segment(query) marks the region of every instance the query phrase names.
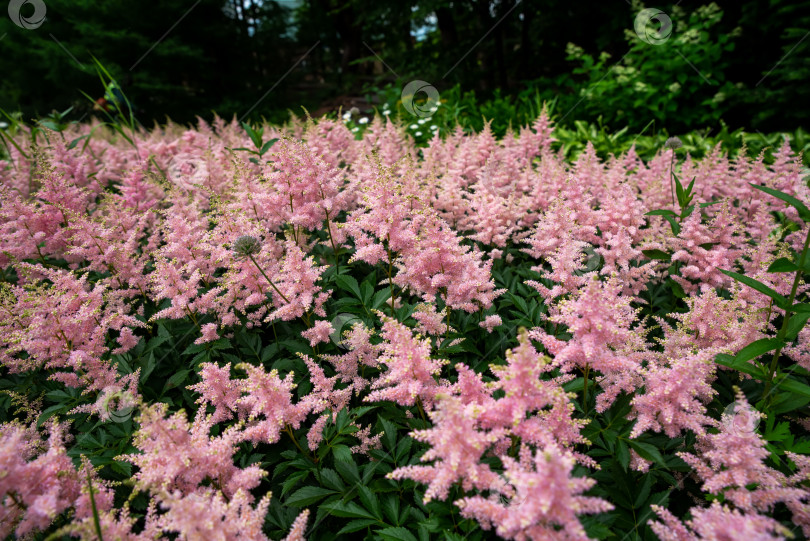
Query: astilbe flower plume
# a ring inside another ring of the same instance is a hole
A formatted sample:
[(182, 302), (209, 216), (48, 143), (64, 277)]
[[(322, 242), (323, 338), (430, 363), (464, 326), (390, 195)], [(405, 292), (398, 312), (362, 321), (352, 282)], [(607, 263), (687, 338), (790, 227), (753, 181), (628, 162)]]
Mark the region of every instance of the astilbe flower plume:
[(387, 400), (393, 401), (403, 406), (413, 406), (419, 401), (425, 409), (430, 409), (437, 394), (442, 388), (435, 378), (440, 375), (442, 366), (448, 363), (444, 360), (431, 358), (431, 339), (414, 336), (408, 327), (378, 312), (383, 322), (381, 333), (384, 343), (378, 362), (386, 368), (371, 384), (372, 391), (363, 399), (368, 402)]
[(763, 541), (777, 541), (785, 539), (790, 532), (777, 521), (770, 517), (753, 513), (746, 513), (723, 505), (715, 501), (709, 508), (692, 508), (690, 512), (693, 518), (684, 524), (680, 521), (668, 510), (656, 505), (652, 506), (662, 522), (650, 521), (650, 526), (657, 536), (663, 541), (733, 541), (744, 539)]
[[(751, 418), (736, 419), (732, 418), (723, 419), (719, 433), (705, 435), (698, 443), (699, 455), (680, 453), (684, 461), (692, 467), (703, 482), (702, 489), (714, 495), (722, 494), (725, 499), (743, 511), (769, 513), (778, 502), (800, 502), (810, 498), (810, 492), (802, 488), (789, 487), (786, 475), (764, 464), (771, 452), (765, 448), (766, 443), (755, 430), (757, 423)], [(755, 417), (760, 415), (747, 402), (742, 392), (737, 390), (737, 408), (730, 416), (742, 416), (750, 411)]]
[(48, 439), (43, 441), (35, 427), (9, 423), (0, 425), (0, 508), (0, 537), (7, 538), (13, 534), (21, 538), (46, 529), (58, 515), (70, 508), (75, 508), (78, 519), (90, 517), (91, 509), (88, 494), (83, 491), (89, 470), (96, 486), (96, 505), (104, 511), (112, 506), (112, 492), (101, 484), (89, 464), (85, 463), (80, 471), (75, 468), (66, 450), (66, 426), (50, 421), (47, 426), (49, 433)]
[(199, 411), (193, 422), (189, 423), (183, 410), (167, 416), (167, 404), (158, 404), (143, 408), (139, 417), (140, 428), (135, 434), (134, 443), (139, 452), (123, 455), (118, 459), (129, 461), (140, 470), (134, 475), (138, 488), (158, 493), (166, 491), (186, 495), (194, 493), (203, 482), (208, 480), (230, 497), (240, 490), (247, 492), (256, 487), (266, 473), (257, 466), (251, 466), (241, 469), (232, 464), (239, 443), (246, 438), (238, 425), (227, 428), (220, 436), (209, 436), (213, 420), (205, 416), (203, 409)]
[(507, 456), (501, 457), (505, 467), (505, 475), (514, 492), (505, 502), (496, 494), (488, 498), (480, 496), (465, 497), (455, 503), (461, 508), (462, 516), (476, 519), (484, 529), (495, 528), (496, 533), (502, 538), (522, 541), (531, 539), (566, 540), (588, 540), (587, 534), (576, 516), (584, 514), (602, 513), (614, 509), (611, 504), (602, 499), (582, 495), (595, 484), (595, 480), (585, 477), (574, 477), (572, 473), (576, 460), (567, 452), (552, 444), (532, 454), (528, 447), (521, 448), (519, 461)]
[(497, 489), (501, 484), (499, 476), (480, 461), (488, 449), (507, 434), (505, 429), (481, 430), (477, 418), (480, 414), (481, 408), (478, 404), (472, 403), (464, 404), (460, 398), (450, 395), (439, 395), (436, 408), (428, 414), (435, 425), (429, 429), (413, 431), (411, 435), (418, 441), (428, 443), (431, 447), (421, 458), (422, 462), (435, 461), (431, 466), (413, 465), (395, 469), (388, 477), (394, 479), (409, 479), (428, 484), (424, 497), (425, 504), (435, 498), (446, 499), (451, 486), (459, 481), (464, 490), (475, 488), (482, 490)]
[[(544, 446), (553, 443), (565, 446), (587, 442), (580, 434), (580, 429), (587, 421), (572, 419), (573, 405), (560, 384), (566, 377), (556, 381), (547, 375), (553, 368), (549, 358), (539, 354), (533, 346), (526, 331), (522, 329), (518, 335), (518, 346), (506, 352), (506, 365), (493, 365), (489, 368), (497, 379), (489, 385), (491, 391), (501, 391), (505, 394), (497, 399), (486, 400), (481, 406), (480, 423), (485, 428), (506, 428), (525, 443)], [(584, 462), (593, 463), (586, 457), (578, 455)]]
[(553, 356), (554, 362), (564, 372), (570, 372), (576, 369), (594, 369), (603, 376), (597, 380), (605, 392), (598, 396), (597, 411), (604, 411), (622, 391), (630, 393), (642, 384), (639, 371), (645, 346), (642, 330), (634, 327), (637, 317), (637, 310), (631, 307), (631, 298), (622, 294), (622, 284), (614, 279), (602, 282), (593, 276), (584, 287), (573, 298), (559, 301), (556, 313), (548, 318), (552, 322), (565, 325), (572, 336), (568, 341), (561, 340), (544, 332), (539, 328), (532, 331), (532, 337), (541, 341)]

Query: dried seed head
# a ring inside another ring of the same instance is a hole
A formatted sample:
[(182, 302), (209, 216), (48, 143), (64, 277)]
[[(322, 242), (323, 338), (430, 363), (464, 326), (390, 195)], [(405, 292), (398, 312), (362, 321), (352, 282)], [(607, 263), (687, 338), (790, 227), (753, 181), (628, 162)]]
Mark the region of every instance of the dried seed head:
[(664, 145), (664, 149), (670, 149), (674, 150), (682, 147), (683, 145), (682, 141), (677, 137), (671, 137), (666, 140)]
[(259, 252), (261, 248), (261, 242), (258, 238), (248, 235), (238, 237), (233, 244), (233, 250), (237, 257), (247, 257)]

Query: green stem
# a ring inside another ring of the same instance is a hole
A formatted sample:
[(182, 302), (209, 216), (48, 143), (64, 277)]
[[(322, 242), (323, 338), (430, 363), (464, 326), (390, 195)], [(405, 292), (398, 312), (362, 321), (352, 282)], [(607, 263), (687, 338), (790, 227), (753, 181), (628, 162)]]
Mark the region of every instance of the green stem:
[(590, 368), (587, 364), (583, 370), (584, 381), (583, 382), (583, 410), (584, 412), (588, 410), (587, 401), (587, 391), (588, 377)]
[(90, 475), (89, 469), (88, 467), (87, 474), (87, 478), (89, 493), (94, 525), (96, 532), (99, 541), (103, 541), (99, 515), (96, 504), (94, 496), (94, 492)]
[(258, 263), (257, 263), (252, 254), (247, 255), (257, 268), (265, 278), (271, 286), (281, 297), (288, 305), (290, 301), (288, 299), (276, 286), (270, 279), (266, 274)]
[[(810, 227), (809, 227), (801, 254), (798, 263), (799, 268), (796, 273), (788, 300), (788, 304), (781, 327), (777, 335), (778, 341), (782, 344), (787, 334), (788, 326), (792, 313), (791, 309), (793, 305), (806, 261), (808, 249), (810, 245)], [(776, 371), (779, 358), (784, 345), (780, 345), (776, 350), (770, 364), (768, 380), (765, 391), (767, 397), (773, 382), (773, 378)]]

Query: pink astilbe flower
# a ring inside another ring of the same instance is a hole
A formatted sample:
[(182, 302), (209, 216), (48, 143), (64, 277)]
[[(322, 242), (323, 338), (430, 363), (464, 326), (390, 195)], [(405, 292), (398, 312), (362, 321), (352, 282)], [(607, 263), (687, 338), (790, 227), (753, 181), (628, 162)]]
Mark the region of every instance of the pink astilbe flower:
[(306, 144), (283, 138), (274, 145), (270, 163), (264, 167), (264, 179), (259, 180), (249, 179), (237, 190), (233, 208), (248, 209), (271, 231), (279, 231), (284, 223), (310, 230), (320, 229), (326, 219), (334, 217), (349, 204), (345, 193), (340, 190), (342, 179), (337, 170), (318, 158)]
[(654, 363), (644, 371), (644, 392), (635, 396), (632, 400), (633, 410), (630, 416), (638, 419), (630, 436), (635, 437), (647, 430), (662, 431), (670, 437), (678, 437), (683, 429), (687, 429), (699, 434), (705, 433), (705, 427), (714, 425), (714, 421), (706, 415), (704, 403), (708, 403), (716, 393), (711, 384), (715, 369), (714, 357), (719, 351), (706, 349), (680, 357), (666, 359), (665, 363)]
[[(48, 426), (49, 436), (46, 441), (41, 440), (36, 428), (12, 424), (0, 425), (0, 500), (0, 537), (7, 538), (13, 534), (21, 538), (46, 529), (58, 515), (75, 506), (78, 517), (87, 518), (91, 513), (88, 495), (83, 492), (83, 487), (86, 483), (88, 463), (83, 465), (83, 471), (77, 471), (65, 449), (66, 427), (52, 421)], [(112, 491), (103, 486), (92, 472), (94, 480), (96, 504), (102, 510), (108, 510), (112, 504)]]
[[(14, 372), (34, 370), (43, 367), (53, 371), (50, 377), (72, 387), (84, 387), (88, 390), (98, 390), (118, 385), (117, 369), (108, 360), (109, 350), (105, 343), (109, 330), (120, 330), (126, 325), (133, 327), (145, 327), (143, 323), (132, 316), (124, 315), (117, 306), (105, 303), (106, 287), (100, 284), (90, 288), (87, 275), (78, 277), (69, 271), (20, 264), (18, 270), (27, 283), (24, 287), (3, 285), (0, 289), (0, 330), (0, 362)], [(117, 350), (123, 353), (123, 346)]]
[(483, 321), (479, 323), (479, 326), (485, 329), (489, 334), (493, 331), (495, 327), (501, 326), (503, 324), (502, 320), (500, 316), (496, 314), (485, 317)]
[(330, 340), (330, 336), (334, 331), (331, 322), (324, 320), (318, 320), (313, 326), (313, 327), (301, 333), (302, 337), (307, 339), (312, 347), (315, 347), (318, 343), (327, 342)]
[(450, 328), (445, 322), (445, 312), (440, 313), (436, 309), (435, 303), (421, 303), (416, 306), (412, 316), (417, 322), (416, 331), (422, 334), (433, 336), (443, 336)]
[(656, 505), (651, 507), (663, 522), (651, 521), (649, 525), (661, 541), (735, 541), (743, 539), (754, 541), (776, 541), (783, 540), (791, 534), (785, 527), (772, 518), (754, 513), (744, 513), (715, 502), (708, 508), (692, 508), (690, 512), (693, 518), (683, 524), (669, 511)]
[(449, 307), (473, 313), (480, 308), (489, 308), (494, 300), (502, 291), (496, 290), (490, 273), (492, 261), (483, 261), (481, 253), (461, 244), (461, 239), (446, 222), (434, 215), (428, 215), (420, 228), (414, 245), (401, 252), (401, 257), (397, 261), (398, 272), (392, 281), (401, 287), (410, 289), (421, 296), (427, 301), (432, 301), (440, 293)]
[(294, 522), (289, 533), (284, 539), (284, 541), (306, 541), (306, 537), (304, 536), (310, 512), (308, 509), (304, 509), (297, 517)]
[(142, 409), (139, 418), (140, 429), (134, 435), (134, 444), (139, 452), (121, 456), (120, 459), (130, 462), (140, 469), (135, 475), (136, 485), (141, 489), (158, 492), (165, 491), (179, 491), (183, 494), (192, 494), (204, 481), (209, 480), (231, 497), (239, 490), (249, 491), (257, 486), (266, 472), (255, 465), (240, 469), (233, 464), (233, 456), (237, 451), (237, 445), (246, 438), (238, 425), (229, 427), (219, 436), (213, 437), (208, 434), (213, 424), (204, 414), (204, 410), (200, 410), (192, 423), (187, 422), (185, 412), (180, 411), (167, 416), (167, 404), (159, 403)]
[(353, 390), (351, 386), (341, 389), (335, 387), (340, 377), (338, 375), (327, 378), (322, 368), (317, 365), (308, 355), (300, 355), (306, 364), (310, 374), (310, 380), (313, 385), (313, 390), (298, 403), (298, 410), (319, 414), (330, 409), (331, 414), (322, 415), (312, 426), (307, 435), (308, 443), (311, 450), (316, 450), (322, 438), (322, 431), (327, 422), (348, 405)]
[(533, 266), (531, 270), (541, 273), (542, 278), (553, 281), (554, 285), (550, 288), (535, 280), (529, 280), (525, 283), (535, 289), (549, 302), (563, 295), (572, 293), (584, 287), (589, 281), (594, 273), (584, 272), (586, 256), (584, 249), (589, 246), (587, 242), (575, 240), (573, 235), (568, 234), (566, 242), (557, 248), (546, 258), (552, 269), (549, 273), (542, 265)]
[(351, 383), (357, 392), (368, 386), (368, 381), (359, 375), (359, 366), (377, 367), (379, 363), (378, 358), (384, 346), (383, 344), (375, 344), (371, 342), (372, 331), (360, 323), (355, 323), (350, 330), (344, 332), (344, 336), (340, 342), (341, 347), (345, 347), (350, 351), (341, 355), (326, 354), (321, 357), (332, 365), (343, 383)]
[(363, 261), (372, 265), (389, 258), (388, 249), (395, 254), (412, 247), (416, 239), (416, 233), (410, 223), (413, 196), (407, 193), (401, 182), (397, 181), (393, 172), (388, 169), (381, 168), (379, 172), (362, 185), (362, 192), (361, 206), (350, 214), (346, 221), (345, 228), (350, 236), (354, 239), (356, 250), (349, 261)]
[(231, 380), (230, 375), (230, 362), (221, 368), (213, 363), (202, 363), (200, 373), (201, 382), (190, 386), (189, 390), (196, 391), (201, 395), (195, 402), (204, 406), (209, 404), (215, 407), (210, 422), (215, 423), (232, 419), (238, 408), (238, 403), (243, 391), (243, 380)]
[(465, 404), (457, 397), (450, 395), (440, 395), (436, 408), (428, 414), (435, 425), (431, 429), (412, 431), (412, 437), (431, 446), (420, 459), (422, 462), (435, 461), (431, 466), (415, 465), (398, 468), (387, 476), (393, 479), (411, 479), (418, 482), (428, 484), (424, 497), (425, 504), (435, 498), (446, 499), (451, 486), (459, 481), (464, 491), (476, 488), (480, 490), (498, 490), (503, 484), (497, 474), (480, 461), (489, 448), (506, 435), (506, 430), (502, 428), (486, 431), (479, 429), (477, 419), (481, 409), (476, 403)]
[(539, 329), (533, 331), (533, 338), (539, 339), (554, 357), (554, 364), (560, 367), (563, 372), (570, 372), (576, 369), (593, 368), (603, 376), (597, 380), (604, 391), (597, 399), (597, 411), (603, 411), (609, 407), (621, 391), (631, 392), (641, 385), (640, 366), (645, 345), (642, 331), (633, 327), (637, 317), (637, 310), (631, 307), (631, 298), (621, 294), (622, 286), (615, 278), (604, 283), (593, 277), (573, 299), (560, 301), (557, 313), (548, 318), (554, 323), (565, 324), (572, 336), (570, 340), (564, 341), (546, 334)]
[(371, 388), (375, 389), (365, 397), (364, 401), (369, 402), (391, 400), (403, 406), (412, 406), (419, 401), (425, 409), (430, 409), (438, 392), (442, 389), (435, 378), (440, 375), (442, 366), (448, 363), (444, 360), (431, 358), (431, 339), (414, 336), (408, 327), (378, 312), (384, 323), (381, 332), (384, 341), (378, 362), (386, 368), (384, 372), (372, 382)]
[(198, 345), (210, 342), (218, 339), (219, 335), (217, 331), (218, 325), (215, 323), (202, 324), (201, 329), (202, 335), (193, 342)]
[(526, 446), (521, 449), (519, 461), (507, 456), (500, 457), (504, 462), (506, 478), (513, 489), (513, 495), (504, 503), (497, 494), (487, 498), (480, 496), (465, 497), (455, 503), (461, 508), (462, 516), (476, 519), (484, 529), (495, 528), (496, 533), (502, 538), (522, 541), (532, 539), (565, 540), (585, 540), (589, 539), (576, 515), (601, 513), (612, 510), (614, 506), (599, 498), (581, 495), (595, 484), (595, 480), (585, 477), (572, 477), (572, 471), (576, 462), (572, 455), (554, 445), (550, 445), (532, 454)]
[[(542, 377), (553, 369), (550, 359), (539, 354), (532, 345), (527, 332), (523, 329), (518, 336), (518, 347), (506, 352), (507, 365), (489, 367), (497, 380), (488, 385), (494, 391), (503, 391), (504, 397), (483, 403), (479, 420), (483, 428), (506, 428), (524, 442), (542, 446), (553, 444), (568, 446), (587, 442), (580, 434), (580, 429), (587, 421), (572, 419), (574, 407), (558, 381)], [(593, 462), (585, 456), (577, 457), (588, 463)]]
[(328, 292), (323, 292), (320, 286), (316, 284), (326, 267), (316, 266), (313, 256), (308, 256), (291, 240), (287, 240), (285, 247), (285, 257), (277, 275), (271, 278), (276, 286), (271, 292), (274, 298), (275, 305), (279, 307), (268, 315), (266, 321), (278, 320), (289, 321), (302, 316), (310, 311), (322, 317), (326, 315), (323, 309), (323, 304), (329, 296)]
[(265, 496), (254, 509), (251, 504), (254, 498), (242, 488), (227, 498), (220, 492), (207, 489), (184, 495), (177, 491), (169, 493), (160, 498), (161, 507), (167, 512), (158, 518), (158, 528), (165, 532), (176, 532), (180, 539), (229, 541), (239, 539), (251, 541), (265, 541), (269, 539), (263, 534), (262, 529), (270, 503), (270, 495)]
[(705, 291), (711, 288), (722, 287), (730, 282), (730, 278), (719, 271), (731, 268), (742, 251), (734, 246), (740, 245), (738, 238), (740, 228), (728, 208), (724, 206), (709, 224), (702, 223), (701, 212), (697, 209), (683, 222), (681, 230), (677, 238), (673, 239), (672, 247), (676, 250), (671, 259), (674, 262), (681, 262), (685, 265), (680, 270), (681, 276), (672, 276), (687, 292)]
[[(777, 502), (797, 502), (810, 498), (810, 493), (800, 488), (789, 488), (786, 475), (764, 464), (771, 452), (765, 448), (766, 442), (756, 432), (756, 419), (760, 414), (748, 404), (742, 392), (738, 390), (735, 411), (722, 420), (719, 433), (706, 435), (698, 443), (699, 456), (688, 453), (679, 453), (683, 460), (692, 467), (703, 482), (702, 489), (714, 495), (722, 494), (726, 500), (742, 510), (752, 512), (769, 512)], [(757, 487), (750, 490), (749, 486)]]
[(238, 400), (238, 407), (241, 411), (243, 407), (247, 415), (248, 424), (245, 430), (245, 437), (251, 441), (258, 442), (274, 443), (278, 441), (282, 429), (289, 425), (297, 429), (305, 419), (308, 413), (308, 408), (292, 404), (292, 392), (295, 387), (293, 382), (294, 373), (290, 372), (283, 380), (279, 378), (278, 373), (275, 369), (268, 373), (261, 367), (257, 367), (246, 363), (242, 363), (236, 367), (243, 369), (247, 374), (247, 378), (242, 381), (242, 387), (245, 395)]

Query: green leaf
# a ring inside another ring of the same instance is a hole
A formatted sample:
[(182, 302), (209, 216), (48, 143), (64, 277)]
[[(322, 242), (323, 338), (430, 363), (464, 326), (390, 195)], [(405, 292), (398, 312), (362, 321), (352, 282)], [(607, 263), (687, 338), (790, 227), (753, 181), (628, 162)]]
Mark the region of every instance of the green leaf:
[(750, 375), (761, 380), (765, 379), (765, 376), (759, 368), (747, 362), (740, 362), (730, 355), (724, 354), (719, 354), (715, 357), (715, 361), (719, 364)]
[(320, 471), (321, 484), (331, 489), (337, 490), (342, 492), (346, 487), (338, 474), (335, 470), (325, 468)]
[(810, 397), (810, 386), (788, 377), (789, 376), (784, 376), (783, 378), (775, 382), (774, 388), (779, 388), (783, 390), (787, 390), (803, 396)]
[(334, 457), (336, 462), (345, 461), (349, 462), (353, 460), (351, 452), (349, 447), (345, 445), (339, 444), (341, 445), (336, 445), (331, 448)]
[(346, 291), (353, 293), (358, 299), (362, 301), (362, 295), (358, 284), (355, 278), (347, 275), (337, 275), (336, 280), (338, 287)]
[(667, 466), (662, 456), (659, 451), (654, 445), (633, 440), (627, 440), (627, 442), (636, 452), (639, 456), (646, 460), (654, 462), (662, 466)]
[(321, 487), (311, 486), (307, 486), (299, 489), (288, 497), (285, 503), (286, 505), (296, 507), (305, 507), (317, 502), (327, 496), (338, 493), (335, 490), (327, 489)]
[(410, 531), (403, 527), (390, 527), (381, 530), (377, 530), (374, 532), (386, 540), (401, 541), (418, 541), (417, 539)]
[(666, 220), (670, 223), (671, 229), (676, 236), (680, 233), (681, 229), (680, 225), (673, 216), (664, 216)]
[(260, 153), (262, 156), (280, 139), (276, 138), (273, 138), (263, 144), (261, 148)]
[(371, 519), (357, 519), (351, 521), (344, 526), (337, 534), (339, 536), (346, 533), (353, 533), (366, 528), (372, 525), (378, 524), (378, 521)]
[(191, 370), (185, 369), (186, 370), (181, 370), (172, 375), (166, 382), (164, 386), (163, 393), (172, 388), (180, 386), (187, 378)]
[(320, 506), (329, 513), (337, 517), (350, 518), (370, 519), (379, 522), (371, 513), (356, 503), (354, 502), (347, 502), (335, 501), (337, 502), (326, 503)]
[(647, 258), (652, 259), (667, 261), (671, 260), (671, 254), (659, 249), (650, 249), (648, 250), (642, 250), (642, 252)]
[(810, 209), (797, 199), (785, 193), (775, 189), (765, 186), (751, 183), (752, 187), (769, 194), (787, 203), (795, 208), (798, 212), (800, 217), (806, 222), (810, 222)]
[(84, 135), (74, 139), (68, 144), (67, 149), (71, 150), (77, 146), (79, 142), (88, 137), (88, 135)]
[(672, 210), (664, 209), (660, 209), (658, 210), (654, 210), (646, 213), (645, 216), (667, 216), (676, 217), (679, 215)]
[(398, 495), (388, 494), (382, 499), (382, 508), (386, 518), (392, 523), (399, 525), (399, 513), (400, 507)]
[(335, 461), (335, 467), (340, 475), (347, 483), (351, 484), (360, 483), (360, 475), (357, 466), (354, 461)]
[(798, 314), (793, 314), (788, 322), (788, 325), (786, 333), (786, 341), (792, 341), (796, 339), (799, 333), (804, 327), (810, 317), (810, 313), (805, 312)]
[(782, 309), (788, 309), (788, 304), (787, 299), (768, 286), (759, 281), (744, 275), (731, 271), (721, 269), (720, 271), (724, 274), (760, 292), (773, 299), (775, 304)]
[(364, 507), (372, 512), (375, 517), (382, 520), (382, 515), (379, 501), (368, 487), (362, 485), (358, 485), (357, 488), (360, 498), (360, 500)]
[(794, 272), (800, 268), (788, 258), (783, 257), (777, 259), (768, 267), (767, 272), (777, 273), (786, 272)]
[(670, 287), (673, 291), (673, 295), (677, 298), (683, 299), (687, 296), (682, 286), (677, 282), (671, 279), (668, 282)]
[(767, 352), (777, 349), (782, 343), (781, 341), (775, 338), (767, 338), (758, 340), (749, 344), (737, 353), (734, 358), (734, 362), (737, 363), (747, 362), (758, 357)]
[(629, 465), (630, 457), (629, 449), (625, 441), (623, 439), (619, 441), (616, 449), (618, 462), (626, 473)]

